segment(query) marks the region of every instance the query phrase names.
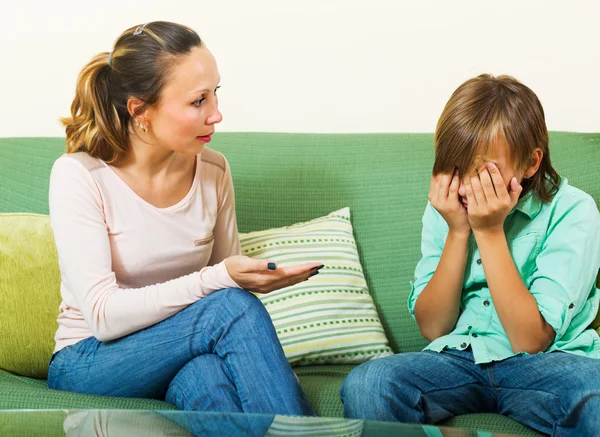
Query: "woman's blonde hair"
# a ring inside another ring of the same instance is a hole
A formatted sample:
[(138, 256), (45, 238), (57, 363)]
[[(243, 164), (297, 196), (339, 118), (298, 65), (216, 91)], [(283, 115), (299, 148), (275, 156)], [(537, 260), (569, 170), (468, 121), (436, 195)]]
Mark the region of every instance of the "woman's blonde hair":
[(460, 177), (470, 174), (487, 154), (496, 137), (502, 136), (508, 145), (508, 153), (512, 164), (522, 171), (531, 165), (531, 154), (537, 147), (543, 151), (543, 157), (539, 169), (533, 177), (522, 182), (523, 187), (522, 196), (531, 191), (542, 201), (549, 202), (557, 191), (560, 183), (560, 177), (551, 164), (548, 135), (543, 108), (538, 98), (532, 90), (512, 77), (504, 75), (496, 77), (487, 74), (483, 74), (464, 83), (452, 94), (444, 109), (438, 122), (435, 134), (435, 160), (432, 174), (451, 173), (457, 168)]
[[(149, 107), (156, 104), (172, 70), (184, 55), (188, 54), (192, 48), (202, 46), (202, 41), (194, 31), (184, 26), (174, 23), (158, 21), (132, 27), (121, 34), (115, 43), (113, 51), (98, 54), (83, 68), (78, 77), (75, 97), (71, 106), (71, 117), (61, 119), (66, 131), (66, 153), (83, 151), (108, 163), (115, 163), (122, 159), (130, 144), (130, 128), (133, 119)], [(128, 99), (134, 97), (144, 102), (134, 114), (130, 114), (127, 107)]]

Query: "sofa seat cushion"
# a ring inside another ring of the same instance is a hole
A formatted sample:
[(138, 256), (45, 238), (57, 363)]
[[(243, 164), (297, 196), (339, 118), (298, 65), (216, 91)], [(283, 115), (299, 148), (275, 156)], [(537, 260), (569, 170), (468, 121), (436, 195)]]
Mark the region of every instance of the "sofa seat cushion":
[(0, 410), (5, 409), (132, 409), (155, 410), (169, 410), (176, 409), (173, 405), (162, 401), (146, 399), (108, 397), (66, 392), (48, 389), (46, 380), (14, 375), (0, 370)]
[(516, 421), (504, 416), (497, 414), (486, 414), (480, 413), (478, 414), (468, 414), (457, 416), (438, 425), (443, 426), (460, 427), (470, 429), (477, 429), (514, 435), (531, 436), (544, 436), (544, 434), (539, 433), (534, 430), (523, 425)]
[[(21, 409), (129, 409), (152, 410), (171, 410), (175, 409), (171, 404), (156, 400), (132, 398), (118, 398), (79, 394), (48, 389), (45, 380), (36, 379), (14, 375), (0, 370), (0, 410)], [(340, 400), (339, 393), (345, 377), (353, 367), (348, 365), (326, 365), (322, 366), (309, 366), (295, 368), (304, 389), (318, 416), (343, 417), (343, 405)], [(462, 427), (472, 429), (485, 429), (491, 431), (530, 436), (542, 435), (510, 419), (496, 414), (469, 414), (456, 417), (441, 424), (445, 426)]]

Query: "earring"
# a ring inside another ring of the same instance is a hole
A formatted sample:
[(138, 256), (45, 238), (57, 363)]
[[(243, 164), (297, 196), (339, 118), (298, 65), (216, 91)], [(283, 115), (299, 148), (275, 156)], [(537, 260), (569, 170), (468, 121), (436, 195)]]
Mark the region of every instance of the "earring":
[(138, 121), (136, 122), (138, 127), (139, 128), (145, 133), (147, 133), (147, 129), (148, 129), (146, 125)]

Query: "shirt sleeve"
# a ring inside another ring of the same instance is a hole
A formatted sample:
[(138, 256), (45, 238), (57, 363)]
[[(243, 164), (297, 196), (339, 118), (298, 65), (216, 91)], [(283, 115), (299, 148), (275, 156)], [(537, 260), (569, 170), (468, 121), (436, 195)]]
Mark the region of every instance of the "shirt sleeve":
[(220, 186), (218, 214), (213, 232), (214, 236), (214, 243), (210, 259), (208, 265), (213, 265), (221, 262), (227, 257), (241, 254), (241, 250), (236, 218), (235, 207), (235, 198), (231, 172), (228, 162), (225, 159), (225, 169)]
[(446, 222), (428, 201), (422, 220), (422, 225), (421, 248), (422, 257), (416, 267), (414, 278), (408, 300), (408, 308), (411, 315), (415, 317), (414, 312), (417, 299), (432, 277), (439, 263), (447, 235), (448, 229)]
[(536, 269), (529, 289), (536, 300), (540, 311), (546, 322), (552, 326), (556, 333), (556, 340), (560, 340), (569, 327), (573, 318), (585, 309), (591, 292), (595, 289), (595, 281), (600, 265), (600, 215), (593, 199), (587, 195), (561, 210), (557, 208), (553, 213), (555, 217), (551, 220), (547, 236), (536, 259)]
[(50, 221), (58, 254), (62, 283), (73, 295), (86, 322), (95, 337), (101, 341), (113, 340), (157, 323), (175, 314), (184, 308), (216, 290), (235, 286), (222, 262), (197, 272), (165, 282), (135, 289), (120, 289), (112, 268), (111, 250), (104, 213), (104, 201), (93, 177), (81, 163), (65, 155), (56, 161), (51, 172), (49, 195)]

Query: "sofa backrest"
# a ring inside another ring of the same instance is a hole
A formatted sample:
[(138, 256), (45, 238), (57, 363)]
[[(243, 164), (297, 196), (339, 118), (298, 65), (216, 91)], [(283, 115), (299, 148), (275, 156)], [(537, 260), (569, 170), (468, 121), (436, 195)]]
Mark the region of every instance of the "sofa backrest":
[[(396, 351), (417, 351), (426, 345), (407, 309), (406, 303), (415, 266), (420, 257), (421, 217), (426, 204), (433, 157), (433, 136), (429, 134), (297, 134), (275, 133), (218, 133), (214, 138), (211, 147), (224, 153), (230, 163), (234, 181), (238, 222), (241, 233), (282, 226), (324, 215), (346, 206), (350, 206), (355, 234), (366, 278), (392, 347)], [(0, 212), (21, 212), (48, 213), (47, 196), (49, 174), (52, 164), (64, 151), (64, 140), (60, 138), (0, 138)], [(600, 205), (600, 134), (587, 134), (552, 132), (550, 138), (552, 162), (560, 174), (568, 178), (571, 184), (590, 193)]]

